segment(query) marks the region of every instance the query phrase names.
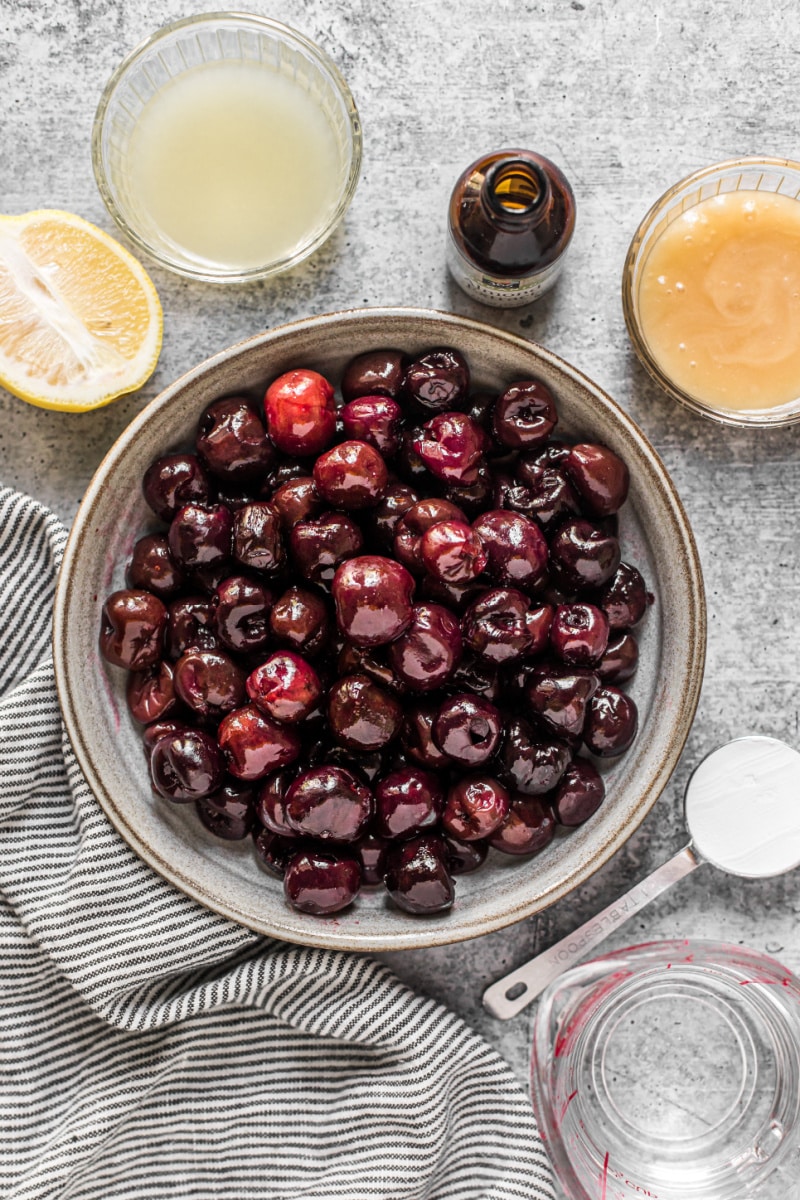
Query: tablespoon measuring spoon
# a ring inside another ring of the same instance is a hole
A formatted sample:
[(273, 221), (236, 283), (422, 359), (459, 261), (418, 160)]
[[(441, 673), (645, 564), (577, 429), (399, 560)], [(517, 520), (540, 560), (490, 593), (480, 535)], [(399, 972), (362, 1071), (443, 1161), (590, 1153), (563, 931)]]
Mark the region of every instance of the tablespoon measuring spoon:
[(691, 839), (685, 848), (579, 928), (485, 990), (482, 1004), (491, 1014), (501, 1019), (510, 1019), (534, 1000), (552, 981), (662, 892), (706, 862), (728, 874), (754, 879), (780, 875), (800, 866), (800, 754), (776, 738), (752, 735), (731, 741), (711, 753), (697, 766), (687, 785), (684, 804), (685, 819)]

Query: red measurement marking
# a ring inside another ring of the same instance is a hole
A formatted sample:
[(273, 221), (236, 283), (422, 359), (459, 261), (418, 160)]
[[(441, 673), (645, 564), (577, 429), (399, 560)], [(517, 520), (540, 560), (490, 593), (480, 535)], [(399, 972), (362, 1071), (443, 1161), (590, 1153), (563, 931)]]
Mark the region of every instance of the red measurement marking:
[(604, 1162), (601, 1179), (601, 1192), (599, 1200), (606, 1200), (608, 1178), (609, 1162), (609, 1152), (606, 1152)]
[(559, 1122), (563, 1123), (564, 1118), (568, 1108), (570, 1104), (577, 1094), (577, 1089), (575, 1089), (569, 1096), (565, 1102), (560, 1113)]
[(740, 981), (740, 985), (755, 984), (789, 987), (792, 981), (786, 977), (779, 980), (764, 978), (745, 979)]

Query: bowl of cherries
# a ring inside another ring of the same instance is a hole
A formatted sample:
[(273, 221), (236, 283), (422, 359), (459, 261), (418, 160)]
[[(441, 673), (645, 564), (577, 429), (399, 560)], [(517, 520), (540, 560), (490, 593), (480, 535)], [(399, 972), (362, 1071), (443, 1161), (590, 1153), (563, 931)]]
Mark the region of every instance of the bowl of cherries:
[(112, 824), (147, 862), (196, 900), (258, 931), (301, 943), (367, 950), (452, 942), (495, 929), (544, 908), (588, 877), (628, 838), (655, 801), (678, 759), (697, 703), (704, 659), (705, 615), (701, 576), (691, 532), (664, 466), (633, 422), (592, 382), (544, 349), (463, 318), (415, 310), (367, 310), (309, 319), (257, 336), (201, 364), (162, 393), (136, 418), (104, 459), (75, 519), (58, 582), (54, 628), (56, 676), (65, 723), (80, 766)]

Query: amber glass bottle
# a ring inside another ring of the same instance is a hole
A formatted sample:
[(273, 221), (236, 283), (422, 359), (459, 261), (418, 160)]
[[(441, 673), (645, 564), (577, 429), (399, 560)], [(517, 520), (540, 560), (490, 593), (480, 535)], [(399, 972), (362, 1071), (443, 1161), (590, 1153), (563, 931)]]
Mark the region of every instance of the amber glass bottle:
[(575, 220), (575, 201), (572, 189), (560, 169), (547, 158), (529, 151), (510, 149), (488, 154), (470, 165), (459, 178), (451, 196), (449, 212), (448, 267), (455, 280), (472, 298), (497, 307), (520, 306), (534, 301), (553, 285), (563, 264), (563, 256), (573, 232)]

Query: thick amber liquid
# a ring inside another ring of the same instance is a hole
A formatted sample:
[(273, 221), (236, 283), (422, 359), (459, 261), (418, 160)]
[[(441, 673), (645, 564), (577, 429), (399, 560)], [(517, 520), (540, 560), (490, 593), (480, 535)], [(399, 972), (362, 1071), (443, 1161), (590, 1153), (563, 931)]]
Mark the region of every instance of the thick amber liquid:
[(686, 393), (719, 410), (765, 410), (785, 405), (800, 396), (800, 202), (788, 196), (758, 191), (736, 191), (701, 201), (671, 222), (656, 239), (641, 272), (638, 295), (640, 325), (651, 354), (668, 378)]

